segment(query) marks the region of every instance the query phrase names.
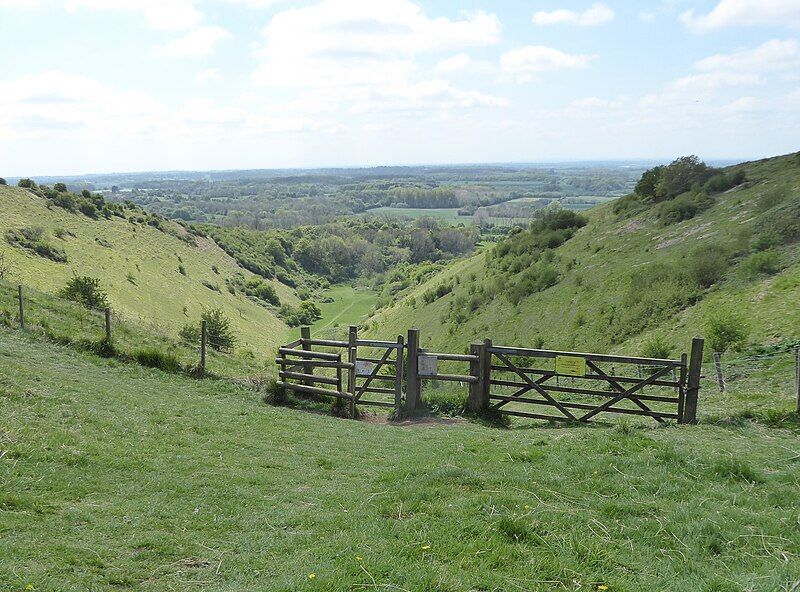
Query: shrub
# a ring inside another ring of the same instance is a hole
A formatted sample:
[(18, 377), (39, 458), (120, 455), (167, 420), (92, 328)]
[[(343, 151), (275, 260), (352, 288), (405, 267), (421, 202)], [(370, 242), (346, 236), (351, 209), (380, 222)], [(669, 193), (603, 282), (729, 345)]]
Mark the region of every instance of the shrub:
[(558, 269), (549, 264), (544, 262), (540, 262), (521, 273), (515, 284), (513, 284), (507, 292), (509, 300), (516, 306), (521, 300), (530, 295), (544, 290), (558, 283), (559, 279)]
[(271, 405), (280, 406), (288, 404), (288, 390), (279, 385), (277, 379), (271, 379), (267, 384), (265, 388), (264, 402)]
[(714, 202), (704, 191), (694, 193), (689, 193), (671, 200), (660, 205), (657, 214), (659, 219), (663, 224), (668, 225), (691, 219), (700, 213), (710, 208)]
[(36, 183), (32, 180), (28, 178), (24, 178), (26, 179), (21, 179), (19, 180), (17, 185), (21, 188), (34, 189), (36, 188)]
[(60, 183), (55, 183), (53, 186), (53, 190), (57, 192), (62, 193), (67, 191), (67, 187), (64, 183), (58, 182)]
[(6, 186), (7, 184), (7, 180), (1, 177), (0, 178), (0, 185)]
[(200, 328), (198, 324), (187, 323), (180, 329), (179, 333), (179, 337), (188, 343), (195, 344), (199, 343), (200, 339)]
[(220, 308), (207, 308), (202, 312), (201, 319), (206, 321), (208, 343), (214, 350), (232, 350), (235, 344), (236, 338), (231, 327), (230, 321), (225, 314)]
[(731, 309), (722, 308), (715, 311), (708, 316), (705, 323), (706, 336), (709, 342), (710, 347), (713, 352), (723, 353), (728, 350), (741, 348), (745, 343), (750, 331), (744, 315)]
[(316, 304), (310, 301), (306, 301), (301, 303), (298, 307), (293, 307), (289, 305), (284, 305), (279, 309), (278, 314), (288, 326), (293, 327), (304, 325), (309, 325), (322, 317), (321, 311)]
[(87, 308), (94, 309), (100, 309), (108, 307), (108, 298), (106, 292), (100, 288), (100, 280), (87, 276), (76, 276), (71, 279), (64, 288), (59, 291), (58, 295), (63, 298), (76, 302)]
[(706, 245), (698, 248), (693, 251), (685, 263), (686, 272), (692, 281), (700, 288), (707, 288), (718, 282), (724, 275), (728, 267), (728, 259), (727, 254), (723, 248), (717, 245)]
[(644, 357), (658, 359), (669, 359), (675, 347), (669, 343), (663, 336), (657, 335), (652, 337), (644, 343), (642, 350), (642, 356)]
[(9, 244), (18, 246), (46, 258), (56, 262), (62, 263), (67, 261), (67, 256), (63, 249), (49, 243), (44, 236), (44, 229), (37, 227), (26, 227), (19, 229), (11, 229), (7, 231), (5, 236), (6, 240)]
[(757, 199), (756, 206), (756, 210), (760, 212), (764, 212), (784, 202), (789, 196), (789, 192), (786, 186), (782, 186), (780, 187), (773, 187), (768, 189), (761, 193)]
[(780, 271), (780, 256), (778, 252), (771, 250), (765, 250), (753, 254), (741, 263), (741, 267), (743, 274), (750, 279), (755, 279), (762, 275), (772, 275)]
[(187, 276), (187, 272), (183, 264), (181, 264), (183, 263), (179, 264), (178, 270), (181, 275)]
[(156, 348), (143, 348), (133, 352), (132, 357), (140, 365), (161, 370), (167, 372), (174, 373), (179, 372), (182, 368), (180, 363), (175, 355), (171, 353), (166, 353)]

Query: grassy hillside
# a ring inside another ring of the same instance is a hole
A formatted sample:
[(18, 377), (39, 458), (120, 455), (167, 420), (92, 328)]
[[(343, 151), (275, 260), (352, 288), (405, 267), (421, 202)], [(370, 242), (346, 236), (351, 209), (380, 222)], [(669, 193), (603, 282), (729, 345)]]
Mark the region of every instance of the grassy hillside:
[[(707, 209), (680, 223), (665, 223), (666, 207), (677, 207), (697, 197), (689, 193), (665, 205), (638, 205), (629, 211), (615, 212), (613, 202), (585, 212), (588, 223), (561, 246), (544, 255), (538, 263), (522, 264), (517, 270), (498, 272), (501, 263), (490, 248), (445, 270), (425, 285), (418, 286), (392, 307), (379, 312), (368, 325), (372, 334), (394, 335), (413, 324), (422, 329), (422, 344), (451, 351), (463, 349), (471, 341), (488, 337), (501, 344), (567, 349), (640, 353), (646, 342), (657, 339), (671, 346), (673, 353), (685, 351), (692, 336), (705, 333), (709, 317), (724, 310), (748, 327), (747, 344), (766, 344), (800, 339), (800, 309), (793, 304), (800, 298), (800, 251), (795, 230), (800, 227), (800, 154), (735, 166), (728, 173), (744, 170), (747, 181), (736, 188), (709, 196), (698, 193)], [(551, 268), (557, 277), (555, 285), (537, 291), (535, 286), (514, 303), (508, 295), (539, 265)], [(426, 303), (426, 292), (441, 285), (440, 297)], [(698, 284), (694, 278), (701, 272), (712, 275), (709, 285)], [(785, 234), (774, 237), (774, 228)]]
[[(226, 281), (241, 273), (246, 278), (256, 277), (243, 269), (208, 238), (188, 235), (180, 225), (164, 221), (160, 229), (145, 223), (131, 223), (132, 216), (94, 219), (79, 212), (70, 212), (24, 189), (0, 186), (0, 235), (27, 229), (42, 229), (44, 242), (66, 256), (66, 262), (59, 262), (2, 240), (0, 251), (12, 268), (12, 280), (51, 293), (57, 292), (74, 275), (86, 275), (100, 278), (102, 287), (108, 292), (111, 305), (115, 310), (158, 328), (159, 332), (175, 336), (186, 322), (198, 323), (203, 307), (220, 307), (231, 320), (241, 347), (258, 351), (271, 350), (288, 333), (288, 327), (270, 310), (239, 293), (233, 295), (226, 289)], [(271, 281), (282, 303), (294, 304), (298, 302), (293, 290), (277, 281)]]
[(501, 430), (460, 422), (449, 425), (391, 426), (349, 421), (261, 405), (256, 393), (221, 382), (195, 381), (101, 359), (0, 328), (0, 589), (13, 591), (144, 590), (299, 590), (386, 589), (428, 591), (497, 590), (793, 590), (798, 584), (800, 540), (795, 511), (799, 504), (797, 433), (756, 424), (685, 426), (639, 430), (626, 425)]

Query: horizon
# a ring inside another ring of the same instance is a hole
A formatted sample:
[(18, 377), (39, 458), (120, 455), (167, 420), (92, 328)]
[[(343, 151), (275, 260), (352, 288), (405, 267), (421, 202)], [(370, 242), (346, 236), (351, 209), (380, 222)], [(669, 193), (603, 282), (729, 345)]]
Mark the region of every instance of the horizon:
[(0, 54), (11, 56), (0, 77), (0, 158), (5, 174), (17, 176), (71, 176), (126, 171), (178, 171), (351, 168), (379, 166), (417, 166), (421, 163), (536, 163), (629, 160), (664, 161), (687, 153), (720, 160), (748, 159), (797, 151), (800, 129), (800, 4), (794, 0), (676, 0), (643, 4), (622, 0), (495, 1), (395, 0), (0, 0)]

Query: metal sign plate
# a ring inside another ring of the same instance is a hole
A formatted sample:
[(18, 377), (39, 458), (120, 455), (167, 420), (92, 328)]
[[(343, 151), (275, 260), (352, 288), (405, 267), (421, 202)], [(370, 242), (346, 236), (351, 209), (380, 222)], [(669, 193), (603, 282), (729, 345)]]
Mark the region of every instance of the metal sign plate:
[(418, 358), (418, 374), (421, 376), (434, 376), (438, 374), (438, 356), (422, 354)]
[(357, 376), (369, 376), (372, 372), (376, 364), (366, 361), (360, 360), (356, 360), (355, 367)]

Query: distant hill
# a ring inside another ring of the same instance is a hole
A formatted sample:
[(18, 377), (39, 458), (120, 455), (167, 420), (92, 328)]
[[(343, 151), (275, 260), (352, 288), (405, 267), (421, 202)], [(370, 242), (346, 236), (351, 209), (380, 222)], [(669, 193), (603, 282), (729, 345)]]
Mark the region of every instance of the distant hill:
[(72, 211), (26, 189), (0, 186), (0, 253), (12, 270), (11, 280), (54, 294), (74, 275), (97, 277), (108, 294), (111, 306), (117, 311), (150, 324), (160, 332), (176, 336), (185, 323), (197, 323), (204, 307), (221, 308), (230, 319), (241, 347), (261, 352), (272, 351), (288, 332), (288, 327), (276, 316), (274, 307), (243, 294), (241, 289), (232, 294), (227, 284), (257, 279), (272, 287), (281, 303), (297, 304), (298, 300), (293, 290), (276, 280), (263, 280), (243, 268), (210, 238), (189, 233), (180, 225), (148, 214), (139, 209), (110, 205), (114, 212)]
[[(421, 329), (422, 344), (450, 351), (464, 349), (470, 341), (490, 337), (498, 343), (575, 350), (640, 352), (647, 347), (672, 348), (673, 354), (686, 350), (691, 336), (705, 332), (710, 319), (725, 314), (728, 321), (747, 326), (746, 344), (768, 344), (800, 337), (800, 237), (800, 153), (738, 165), (699, 176), (690, 191), (650, 198), (633, 195), (585, 212), (585, 226), (558, 230), (534, 226), (449, 267), (370, 319), (369, 330), (372, 334), (394, 336), (413, 324)], [(552, 237), (551, 248), (539, 239)]]

